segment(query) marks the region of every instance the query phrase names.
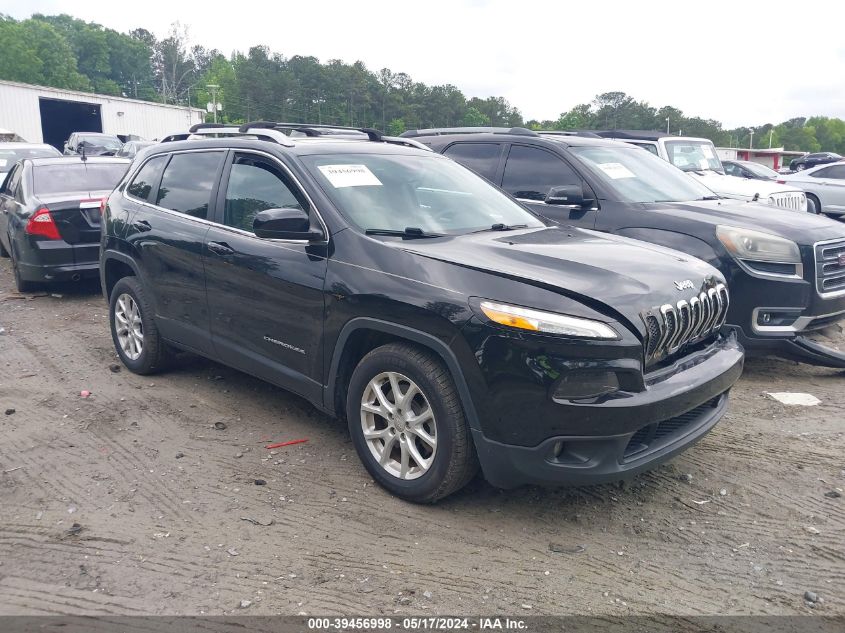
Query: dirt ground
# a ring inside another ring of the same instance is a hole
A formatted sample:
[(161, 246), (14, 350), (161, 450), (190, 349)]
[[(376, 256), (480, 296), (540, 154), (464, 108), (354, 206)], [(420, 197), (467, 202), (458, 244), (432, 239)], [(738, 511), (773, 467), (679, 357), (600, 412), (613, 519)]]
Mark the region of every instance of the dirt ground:
[[(729, 414), (706, 439), (669, 464), (626, 485), (556, 490), (528, 488), (502, 492), (479, 480), (435, 507), (414, 506), (391, 497), (371, 482), (357, 458), (342, 424), (321, 414), (304, 401), (250, 377), (202, 359), (187, 359), (167, 374), (143, 378), (117, 368), (107, 324), (107, 309), (97, 287), (54, 287), (39, 295), (16, 295), (7, 259), (0, 261), (0, 449), (0, 614), (502, 614), (796, 614), (813, 612), (803, 596), (809, 590), (822, 597), (814, 612), (845, 615), (845, 498), (835, 496), (845, 485), (844, 373), (776, 360), (751, 360), (735, 391)], [(769, 391), (808, 392), (822, 400), (816, 407), (784, 406), (765, 394)], [(265, 444), (300, 438), (309, 442), (272, 451)]]

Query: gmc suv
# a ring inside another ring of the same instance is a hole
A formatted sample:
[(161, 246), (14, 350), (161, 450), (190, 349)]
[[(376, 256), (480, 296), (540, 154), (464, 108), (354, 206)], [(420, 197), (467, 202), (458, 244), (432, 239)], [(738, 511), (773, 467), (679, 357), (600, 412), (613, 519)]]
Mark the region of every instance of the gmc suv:
[(174, 347), (200, 354), (295, 392), (329, 414), (345, 416), (357, 452), (372, 477), (394, 494), (416, 502), (433, 502), (464, 486), (480, 465), (488, 481), (505, 488), (524, 483), (586, 483), (621, 479), (669, 458), (705, 435), (725, 413), (729, 390), (742, 372), (743, 352), (734, 335), (721, 333), (729, 301), (724, 277), (710, 265), (668, 249), (618, 237), (550, 225), (469, 170), (409, 140), (382, 136), (378, 131), (258, 122), (232, 128), (202, 124), (144, 151), (106, 202), (101, 246), (101, 275), (116, 352), (128, 369), (144, 375), (164, 368)]
[(473, 128), (414, 130), (405, 134), (464, 164), (502, 188), (550, 222), (596, 230), (658, 244), (695, 256), (718, 268), (729, 282), (733, 300), (726, 320), (748, 352), (771, 354), (830, 367), (845, 368), (845, 354), (815, 343), (807, 334), (845, 318), (845, 226), (839, 222), (807, 213), (797, 213), (755, 203), (722, 198), (665, 161), (630, 144), (589, 136), (551, 132), (536, 132), (521, 128), (471, 133)]

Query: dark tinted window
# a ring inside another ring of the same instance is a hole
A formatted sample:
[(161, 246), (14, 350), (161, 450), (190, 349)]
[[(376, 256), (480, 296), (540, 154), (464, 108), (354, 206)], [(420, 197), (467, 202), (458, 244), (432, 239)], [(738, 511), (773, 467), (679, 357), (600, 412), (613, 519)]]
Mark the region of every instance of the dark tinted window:
[(3, 182), (4, 193), (14, 197), (16, 193), (19, 193), (19, 186), (23, 169), (22, 165), (15, 168), (13, 167), (15, 171), (8, 174), (0, 174), (0, 181), (8, 177), (8, 182)]
[(453, 159), (491, 181), (494, 181), (501, 145), (496, 143), (456, 143), (445, 150), (443, 154)]
[(236, 156), (229, 178), (225, 202), (224, 225), (252, 232), (254, 216), (262, 210), (273, 208), (291, 208), (306, 209), (306, 203), (298, 199), (279, 167), (270, 160), (247, 154)]
[(116, 186), (127, 170), (128, 165), (124, 163), (94, 163), (90, 161), (86, 163), (78, 162), (72, 162), (48, 165), (33, 166), (34, 180), (35, 194), (49, 194), (69, 192), (86, 192), (111, 190)]
[(504, 171), (503, 188), (512, 195), (519, 198), (542, 201), (552, 187), (568, 185), (581, 184), (581, 179), (564, 161), (553, 154), (541, 149), (517, 145), (511, 148)]
[(845, 179), (845, 165), (835, 165), (833, 166), (827, 167), (814, 172), (811, 175), (818, 178)]
[(158, 182), (163, 168), (166, 162), (167, 156), (158, 156), (145, 163), (138, 173), (137, 173), (132, 182), (127, 188), (127, 194), (145, 201), (149, 201), (149, 197), (151, 192)]
[(741, 176), (743, 175), (742, 171), (740, 167), (731, 163), (723, 161), (723, 166), (725, 170), (726, 174), (733, 176)]
[(165, 170), (157, 196), (157, 204), (165, 208), (203, 219), (207, 217), (212, 188), (215, 181), (219, 165), (223, 157), (223, 152), (191, 152), (173, 155)]

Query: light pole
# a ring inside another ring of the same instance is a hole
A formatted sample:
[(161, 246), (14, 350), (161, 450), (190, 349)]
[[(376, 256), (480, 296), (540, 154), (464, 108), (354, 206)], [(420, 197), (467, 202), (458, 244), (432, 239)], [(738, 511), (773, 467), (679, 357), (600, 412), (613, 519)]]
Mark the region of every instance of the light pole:
[(668, 135), (670, 132), (670, 118), (668, 115), (666, 121), (667, 122), (667, 126), (666, 131)]
[(770, 150), (772, 147), (772, 143), (773, 131), (773, 127), (771, 131), (770, 130), (769, 148)]
[(753, 142), (754, 128), (749, 128), (750, 135), (749, 148), (749, 149), (753, 149)]
[(211, 91), (213, 112), (213, 122), (217, 124), (217, 111), (218, 107), (217, 98), (217, 90), (221, 87), (216, 84), (207, 84), (205, 87)]

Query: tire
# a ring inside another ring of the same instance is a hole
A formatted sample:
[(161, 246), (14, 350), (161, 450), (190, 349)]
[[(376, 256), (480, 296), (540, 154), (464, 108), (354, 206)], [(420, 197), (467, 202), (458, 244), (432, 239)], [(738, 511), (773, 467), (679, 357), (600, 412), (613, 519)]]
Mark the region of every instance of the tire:
[(5, 258), (11, 257), (10, 256), (10, 255), (3, 245), (2, 240), (0, 240), (0, 257)]
[(31, 292), (36, 290), (40, 287), (39, 283), (22, 279), (20, 273), (17, 261), (13, 254), (10, 254), (13, 272), (16, 288), (18, 293)]
[(801, 171), (805, 169), (806, 167), (807, 166), (803, 163), (798, 163), (795, 168), (795, 171)]
[(822, 207), (818, 197), (812, 194), (806, 194), (808, 205), (808, 212), (820, 215)]
[[(353, 372), (348, 389), (346, 411), (350, 434), (359, 457), (370, 474), (382, 487), (400, 498), (417, 503), (433, 503), (464, 487), (478, 471), (478, 461), (458, 394), (450, 373), (437, 357), (423, 348), (401, 343), (392, 343), (373, 350), (363, 358)], [(413, 385), (419, 392), (396, 408), (395, 389), (402, 396), (407, 397)], [(408, 418), (425, 417), (427, 411), (433, 415), (418, 425), (407, 423)], [(365, 425), (372, 434), (379, 433), (380, 437), (365, 438)], [(381, 399), (375, 391), (375, 385), (381, 385)], [(393, 412), (382, 417), (376, 410)], [(385, 458), (384, 453), (389, 441), (391, 448)], [(405, 453), (406, 473), (402, 474)], [(384, 466), (380, 464), (379, 452), (383, 458)], [(414, 458), (414, 449), (421, 462)]]
[[(160, 371), (168, 365), (171, 357), (171, 350), (161, 338), (154, 320), (152, 308), (141, 285), (135, 277), (129, 276), (121, 279), (116, 283), (110, 295), (109, 308), (109, 318), (112, 337), (117, 353), (124, 365), (132, 372), (142, 375), (152, 374)], [(129, 325), (124, 328), (118, 327), (120, 323)], [(125, 343), (129, 339), (134, 342)]]

